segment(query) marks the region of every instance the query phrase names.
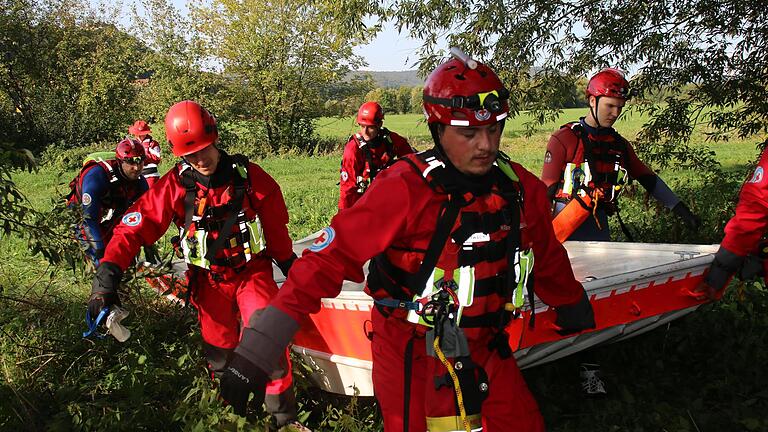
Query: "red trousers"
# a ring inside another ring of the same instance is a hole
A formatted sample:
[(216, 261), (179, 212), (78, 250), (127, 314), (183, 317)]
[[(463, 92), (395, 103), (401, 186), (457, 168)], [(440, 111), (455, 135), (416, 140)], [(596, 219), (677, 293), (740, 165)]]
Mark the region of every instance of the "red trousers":
[[(373, 379), (374, 391), (382, 412), (385, 432), (397, 431), (422, 432), (427, 430), (426, 417), (457, 416), (454, 388), (447, 387), (435, 388), (434, 377), (444, 375), (446, 370), (439, 360), (427, 354), (425, 338), (414, 325), (396, 317), (385, 318), (376, 308), (372, 311), (373, 331), (372, 351), (373, 357)], [(495, 351), (489, 351), (487, 347), (488, 338), (469, 340), (472, 360), (487, 372), (489, 386), (486, 398), (481, 406), (483, 432), (541, 432), (546, 429), (537, 405), (522, 376), (514, 358), (501, 359)], [(408, 417), (408, 426), (404, 428), (404, 419)], [(406, 351), (411, 351), (411, 355), (406, 358)], [(406, 385), (410, 391), (406, 395)], [(410, 360), (410, 367), (405, 363)], [(410, 377), (405, 376), (410, 371)]]
[[(225, 273), (216, 274), (209, 271), (193, 267), (188, 271), (189, 285), (192, 290), (192, 301), (198, 312), (198, 318), (207, 356), (214, 373), (222, 371), (232, 351), (239, 343), (242, 329), (251, 320), (252, 316), (265, 308), (277, 293), (278, 287), (274, 281), (271, 260), (260, 258), (256, 258), (246, 264), (246, 268), (238, 273), (228, 269)], [(267, 394), (281, 394), (292, 386), (291, 364), (286, 350), (286, 359), (282, 367), (271, 376), (273, 380), (267, 385)]]

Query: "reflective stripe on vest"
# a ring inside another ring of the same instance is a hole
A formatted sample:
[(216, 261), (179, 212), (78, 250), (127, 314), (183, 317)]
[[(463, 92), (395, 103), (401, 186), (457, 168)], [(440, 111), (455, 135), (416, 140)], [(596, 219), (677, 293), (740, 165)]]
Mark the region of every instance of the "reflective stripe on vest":
[[(206, 269), (210, 269), (211, 262), (205, 258), (208, 251), (208, 232), (202, 228), (195, 229), (192, 238), (185, 235), (183, 228), (180, 228), (180, 244), (184, 257), (185, 263)], [(244, 238), (250, 239), (242, 244), (243, 248), (244, 260), (246, 262), (250, 261), (253, 257), (265, 248), (265, 245), (262, 226), (257, 215), (252, 221), (243, 221), (238, 224), (240, 235)], [(237, 238), (233, 237), (230, 240), (230, 247), (237, 247)], [(244, 211), (237, 216), (240, 218), (245, 216)]]

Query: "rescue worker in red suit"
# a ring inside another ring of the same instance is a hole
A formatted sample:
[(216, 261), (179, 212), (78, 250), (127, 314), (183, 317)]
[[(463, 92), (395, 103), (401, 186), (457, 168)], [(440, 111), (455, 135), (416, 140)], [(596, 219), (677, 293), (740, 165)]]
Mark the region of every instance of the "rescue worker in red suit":
[[(187, 261), (190, 298), (198, 313), (205, 355), (212, 374), (218, 376), (224, 370), (240, 340), (242, 327), (251, 325), (279, 290), (273, 278), (272, 261), (287, 275), (295, 256), (287, 229), (288, 215), (281, 191), (275, 180), (260, 167), (240, 155), (229, 155), (217, 147), (218, 136), (216, 119), (198, 103), (187, 100), (174, 105), (169, 109), (165, 121), (166, 134), (174, 155), (184, 159), (158, 181), (128, 212), (117, 227), (96, 274), (88, 306), (90, 316), (96, 317), (103, 308), (119, 303), (118, 287), (123, 273), (130, 263), (130, 259), (142, 245), (152, 244), (165, 233), (170, 223), (174, 222), (180, 231), (178, 246)], [(267, 408), (280, 426), (296, 422), (296, 407), (288, 352), (284, 349), (278, 365), (269, 371), (270, 382), (265, 388)]]
[[(579, 240), (610, 241), (608, 216), (618, 212), (618, 197), (630, 178), (635, 179), (658, 201), (677, 215), (693, 230), (700, 226), (700, 221), (663, 181), (638, 158), (631, 144), (613, 128), (628, 98), (629, 84), (620, 71), (610, 68), (599, 71), (589, 81), (585, 92), (589, 103), (589, 113), (578, 121), (564, 125), (549, 138), (541, 178), (548, 188), (549, 197), (553, 202), (553, 214), (555, 218), (555, 230), (561, 240)], [(582, 218), (578, 218), (569, 212), (564, 213), (562, 219), (556, 216), (573, 201), (571, 205)], [(572, 225), (567, 230), (563, 225)]]
[(366, 290), (375, 300), (372, 319), (373, 385), (387, 431), (477, 430), (482, 425), (484, 431), (544, 431), (543, 419), (512, 355), (505, 327), (515, 316), (515, 294), (534, 291), (541, 300), (557, 309), (559, 327), (567, 333), (594, 327), (593, 311), (581, 284), (575, 279), (565, 250), (553, 235), (546, 189), (536, 177), (498, 151), (503, 126), (508, 113), (508, 92), (492, 69), (463, 55), (464, 60), (452, 59), (438, 66), (427, 79), (423, 92), (425, 113), (436, 146), (430, 150), (406, 156), (381, 173), (357, 205), (335, 216), (330, 225), (296, 263), (278, 295), (252, 328), (247, 328), (230, 367), (222, 379), (221, 394), (234, 405), (243, 404), (249, 393), (260, 394), (266, 375), (307, 314), (318, 312), (322, 297), (338, 296), (343, 280), (362, 281), (364, 263), (372, 258)]
[(76, 229), (76, 236), (87, 256), (96, 269), (112, 236), (114, 228), (119, 222), (125, 212), (148, 188), (146, 181), (141, 175), (145, 156), (144, 149), (138, 141), (131, 139), (124, 139), (117, 144), (115, 151), (115, 159), (99, 159), (87, 161), (79, 174), (70, 184), (71, 192), (67, 198), (69, 208), (81, 206), (83, 219)]
[(145, 164), (142, 173), (150, 187), (156, 183), (160, 176), (158, 169), (158, 165), (161, 161), (161, 149), (159, 143), (152, 138), (151, 134), (151, 130), (145, 120), (137, 120), (134, 124), (130, 126), (128, 130), (130, 134), (137, 138), (141, 142), (144, 147), (146, 156)]
[(768, 283), (768, 239), (768, 183), (768, 150), (764, 150), (755, 169), (750, 177), (742, 186), (734, 215), (725, 227), (725, 235), (703, 282), (694, 291), (694, 296), (700, 298), (720, 299), (731, 278), (735, 275), (746, 282), (757, 276), (763, 276)]
[(382, 107), (376, 102), (365, 102), (359, 109), (357, 116), (357, 121), (361, 130), (356, 134), (351, 136), (345, 146), (340, 171), (340, 187), (339, 210), (351, 207), (362, 195), (380, 171), (398, 158), (415, 152), (405, 138), (383, 127), (384, 113)]

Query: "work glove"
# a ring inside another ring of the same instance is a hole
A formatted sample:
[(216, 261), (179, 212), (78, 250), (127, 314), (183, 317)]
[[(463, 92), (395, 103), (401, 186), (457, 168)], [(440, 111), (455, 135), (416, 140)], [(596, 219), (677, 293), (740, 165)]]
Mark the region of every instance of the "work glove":
[(122, 271), (116, 264), (109, 262), (103, 262), (98, 266), (92, 285), (92, 291), (88, 303), (88, 313), (92, 319), (96, 319), (103, 308), (121, 304), (117, 291), (123, 274)]
[(682, 219), (685, 224), (692, 230), (697, 230), (701, 225), (701, 220), (699, 217), (692, 213), (690, 209), (682, 202), (678, 202), (672, 209), (672, 212)]
[(731, 279), (739, 270), (743, 264), (744, 258), (729, 251), (721, 246), (715, 255), (714, 259), (706, 273), (703, 280), (694, 289), (690, 291), (690, 295), (699, 300), (707, 299), (714, 300), (720, 300), (728, 283)]
[(557, 317), (555, 323), (558, 328), (557, 332), (562, 335), (567, 335), (579, 332), (583, 330), (595, 328), (594, 312), (591, 304), (585, 292), (583, 292), (582, 297), (578, 302), (574, 304), (555, 307)]
[(266, 386), (269, 380), (267, 374), (249, 360), (235, 352), (232, 359), (224, 372), (220, 381), (220, 393), (223, 399), (232, 406), (235, 413), (241, 416), (245, 416), (250, 393), (254, 394), (253, 405), (260, 408), (264, 401)]
[(297, 257), (295, 253), (293, 253), (289, 258), (283, 261), (279, 261), (275, 260), (275, 262), (278, 267), (287, 279), (290, 269)]
[(163, 264), (158, 248), (153, 245), (148, 246), (143, 246), (144, 252), (145, 261), (149, 263), (153, 266), (159, 267)]

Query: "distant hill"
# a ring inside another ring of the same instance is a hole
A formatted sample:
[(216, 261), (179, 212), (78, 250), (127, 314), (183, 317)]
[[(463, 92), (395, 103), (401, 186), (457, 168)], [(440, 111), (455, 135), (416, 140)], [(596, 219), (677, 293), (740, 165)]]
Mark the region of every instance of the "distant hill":
[(370, 75), (372, 79), (376, 82), (377, 87), (384, 88), (398, 88), (402, 86), (410, 87), (423, 85), (424, 79), (419, 77), (416, 70), (412, 70), (410, 71), (359, 71), (353, 72), (353, 75), (358, 76)]

